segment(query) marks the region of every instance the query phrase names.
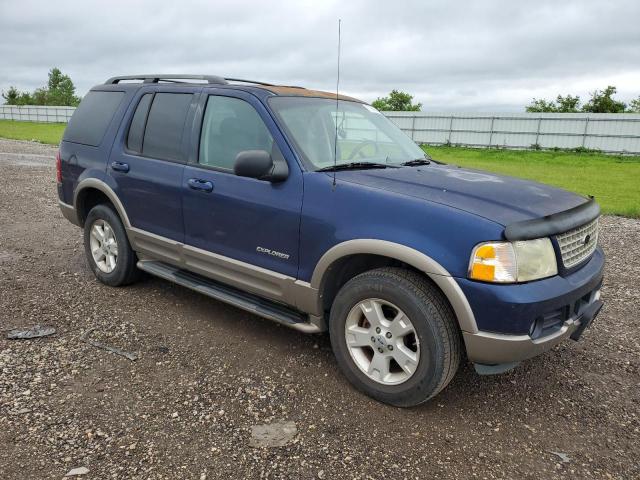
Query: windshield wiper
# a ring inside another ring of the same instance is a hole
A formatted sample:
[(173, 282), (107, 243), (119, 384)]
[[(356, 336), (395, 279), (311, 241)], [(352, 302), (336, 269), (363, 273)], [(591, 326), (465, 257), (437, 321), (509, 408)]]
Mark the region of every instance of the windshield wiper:
[(371, 169), (378, 168), (389, 168), (394, 166), (383, 163), (369, 162), (352, 162), (348, 163), (344, 163), (335, 165), (332, 165), (318, 169), (317, 172), (321, 172), (339, 170)]
[(426, 158), (418, 158), (401, 163), (402, 166), (412, 166), (429, 165), (431, 162), (431, 160)]

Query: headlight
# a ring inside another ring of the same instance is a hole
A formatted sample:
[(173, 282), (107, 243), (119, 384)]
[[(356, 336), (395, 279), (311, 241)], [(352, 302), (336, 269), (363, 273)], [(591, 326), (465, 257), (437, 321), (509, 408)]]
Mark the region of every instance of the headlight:
[(547, 237), (533, 240), (509, 242), (488, 242), (477, 245), (472, 252), (469, 270), (469, 278), (482, 281), (500, 283), (513, 283), (530, 281), (549, 277), (557, 274), (557, 266), (555, 253), (551, 242)]

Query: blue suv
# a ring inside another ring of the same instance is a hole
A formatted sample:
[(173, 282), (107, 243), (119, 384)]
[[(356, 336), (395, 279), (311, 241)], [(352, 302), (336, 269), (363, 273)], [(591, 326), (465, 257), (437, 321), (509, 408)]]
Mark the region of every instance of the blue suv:
[(84, 229), (85, 250), (90, 267), (101, 282), (113, 286), (130, 284), (142, 270), (305, 333), (328, 331), (339, 368), (354, 386), (380, 401), (399, 406), (413, 406), (432, 398), (451, 381), (465, 355), (480, 374), (501, 373), (571, 337), (576, 341), (600, 311), (604, 256), (598, 242), (599, 207), (594, 200), (545, 185), (440, 163), (430, 157), (374, 108), (356, 99), (308, 89), (212, 76), (180, 75), (144, 75), (112, 78), (89, 91), (72, 117), (61, 143), (57, 160), (58, 200), (65, 218)]

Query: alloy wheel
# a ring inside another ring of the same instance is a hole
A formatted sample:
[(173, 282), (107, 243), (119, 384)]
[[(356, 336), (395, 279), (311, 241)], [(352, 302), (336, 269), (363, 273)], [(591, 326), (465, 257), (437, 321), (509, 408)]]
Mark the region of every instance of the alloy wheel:
[(116, 268), (118, 253), (118, 246), (114, 231), (107, 221), (99, 219), (92, 224), (90, 232), (90, 247), (92, 256), (94, 261), (100, 270), (105, 273), (111, 273)]
[(359, 302), (350, 311), (345, 322), (345, 339), (351, 357), (360, 370), (375, 382), (386, 385), (396, 385), (407, 381), (416, 371), (420, 358), (420, 346), (416, 331), (410, 319), (393, 303), (379, 299), (371, 298)]

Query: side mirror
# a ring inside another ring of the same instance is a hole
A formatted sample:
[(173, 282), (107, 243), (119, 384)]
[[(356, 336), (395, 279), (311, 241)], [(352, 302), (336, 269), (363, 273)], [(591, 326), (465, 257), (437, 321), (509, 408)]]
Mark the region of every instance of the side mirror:
[[(286, 180), (288, 174), (288, 169), (286, 165), (286, 161), (276, 162), (275, 164), (270, 154), (264, 150), (246, 150), (238, 153), (235, 160), (234, 167), (234, 173), (238, 176), (248, 177), (263, 180), (274, 182)], [(280, 164), (284, 162), (284, 168)]]

